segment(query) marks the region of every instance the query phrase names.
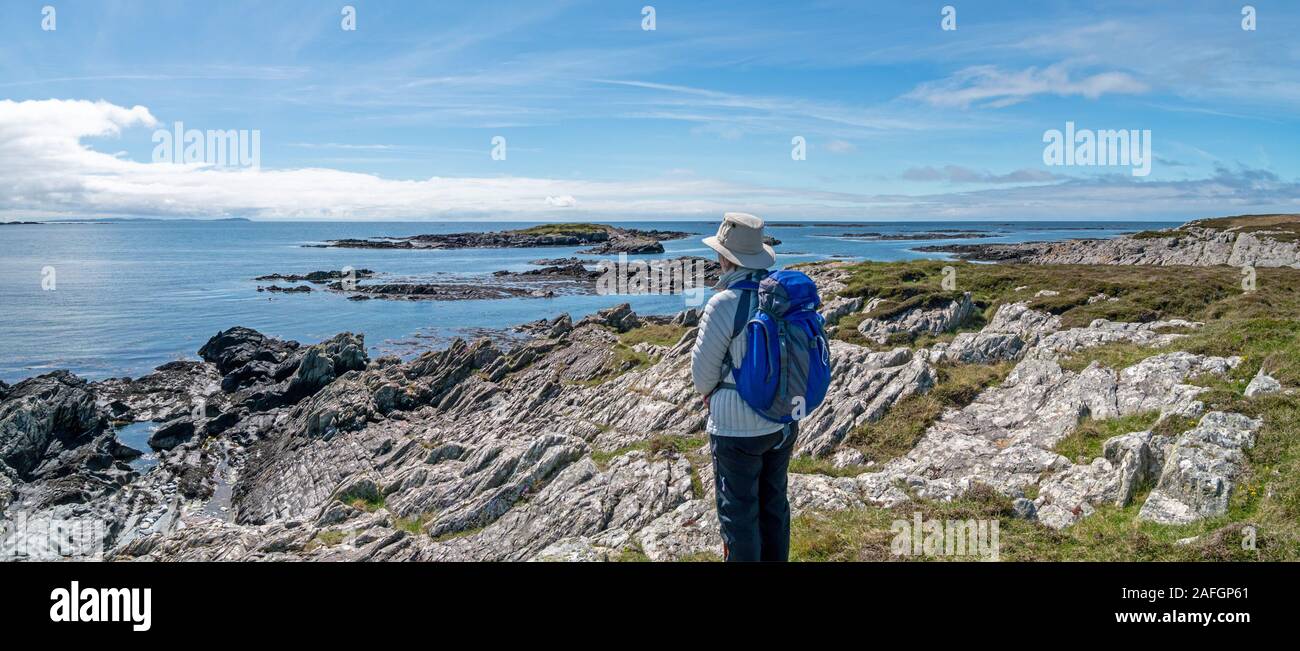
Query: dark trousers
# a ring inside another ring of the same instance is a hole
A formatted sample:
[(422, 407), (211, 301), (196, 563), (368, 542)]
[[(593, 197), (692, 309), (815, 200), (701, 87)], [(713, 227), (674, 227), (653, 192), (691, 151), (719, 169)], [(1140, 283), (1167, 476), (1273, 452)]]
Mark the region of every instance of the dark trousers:
[(727, 562), (768, 561), (787, 561), (789, 556), (790, 508), (787, 493), (787, 470), (797, 435), (797, 425), (791, 425), (789, 436), (781, 432), (755, 437), (711, 436), (718, 513)]

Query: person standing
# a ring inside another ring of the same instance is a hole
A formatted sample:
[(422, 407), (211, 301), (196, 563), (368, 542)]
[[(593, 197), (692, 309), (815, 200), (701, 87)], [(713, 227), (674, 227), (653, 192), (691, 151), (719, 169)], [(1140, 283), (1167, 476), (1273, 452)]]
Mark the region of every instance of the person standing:
[(757, 307), (755, 282), (762, 279), (775, 263), (775, 251), (764, 242), (764, 221), (747, 213), (726, 213), (716, 235), (702, 241), (716, 252), (723, 271), (714, 295), (704, 309), (692, 355), (692, 376), (695, 389), (705, 397), (709, 410), (706, 429), (710, 442), (715, 474), (716, 499), (726, 561), (787, 561), (789, 556), (790, 508), (787, 493), (787, 472), (798, 424), (785, 425), (766, 419), (749, 406), (731, 383), (730, 372), (741, 364), (746, 348), (743, 326)]

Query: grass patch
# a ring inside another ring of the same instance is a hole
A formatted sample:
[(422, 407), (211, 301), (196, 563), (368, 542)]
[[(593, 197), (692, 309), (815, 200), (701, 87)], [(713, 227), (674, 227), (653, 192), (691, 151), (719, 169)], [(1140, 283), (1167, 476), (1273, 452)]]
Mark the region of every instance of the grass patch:
[(393, 522), (394, 528), (405, 531), (412, 534), (418, 534), (422, 533), (424, 526), (433, 519), (435, 514), (431, 513), (425, 513), (412, 518), (394, 517)]
[(626, 346), (631, 347), (639, 343), (647, 343), (659, 346), (670, 347), (678, 343), (687, 330), (684, 326), (669, 324), (649, 324), (628, 331), (619, 335), (619, 342)]
[(305, 550), (309, 552), (322, 547), (332, 547), (342, 543), (347, 538), (347, 532), (341, 531), (321, 531), (306, 545)]
[(635, 543), (621, 550), (619, 554), (611, 559), (613, 562), (650, 562), (649, 558), (639, 545)]
[(935, 368), (938, 376), (935, 386), (927, 393), (907, 397), (894, 404), (880, 420), (864, 425), (847, 434), (846, 444), (861, 451), (868, 460), (881, 463), (903, 455), (912, 449), (923, 434), (947, 409), (959, 409), (971, 403), (981, 391), (998, 383), (1005, 378), (1013, 366), (1009, 361), (994, 365), (962, 365), (942, 366)]
[(835, 477), (854, 477), (870, 470), (868, 466), (855, 464), (842, 467), (835, 467), (829, 458), (815, 458), (805, 455), (794, 457), (790, 460), (788, 471), (792, 473), (805, 474), (817, 474)]
[(1185, 235), (1187, 227), (1196, 227), (1240, 233), (1249, 233), (1283, 242), (1292, 242), (1300, 240), (1300, 215), (1288, 214), (1267, 214), (1263, 215), (1250, 215), (1196, 220), (1182, 227), (1162, 230), (1142, 231), (1129, 236), (1134, 239), (1156, 239), (1174, 237)]
[(513, 231), (514, 233), (530, 235), (555, 235), (559, 236), (572, 235), (587, 235), (612, 231), (613, 227), (607, 225), (590, 223), (555, 223), (553, 224), (543, 224)]
[[(1095, 513), (1062, 532), (1011, 517), (998, 506), (963, 498), (947, 504), (915, 500), (894, 509), (871, 508), (832, 513), (808, 513), (795, 519), (792, 557), (801, 560), (896, 560), (889, 550), (894, 519), (909, 519), (914, 510), (945, 519), (952, 513), (985, 513), (1000, 520), (1001, 558), (1014, 561), (1093, 560), (1097, 561), (1300, 560), (1300, 396), (1281, 394), (1245, 399), (1241, 391), (1261, 368), (1291, 389), (1300, 385), (1300, 269), (1257, 268), (1256, 291), (1242, 291), (1240, 270), (1232, 267), (1180, 267), (974, 264), (944, 261), (853, 264), (845, 296), (882, 297), (897, 302), (941, 292), (942, 267), (954, 266), (958, 291), (968, 291), (987, 317), (1004, 303), (1020, 301), (1060, 316), (1064, 327), (1082, 327), (1097, 318), (1134, 322), (1181, 318), (1206, 323), (1164, 348), (1146, 348), (1124, 344), (1098, 347), (1075, 354), (1062, 365), (1077, 372), (1095, 361), (1118, 371), (1153, 355), (1179, 350), (1208, 355), (1241, 357), (1243, 362), (1226, 377), (1204, 376), (1187, 380), (1208, 389), (1198, 396), (1207, 410), (1235, 411), (1264, 421), (1231, 497), (1228, 514), (1187, 525), (1161, 525), (1136, 519), (1146, 495), (1138, 495), (1129, 507), (1100, 506)], [(944, 377), (932, 393), (903, 400), (880, 420), (851, 433), (848, 441), (878, 463), (908, 451), (948, 403), (956, 407), (973, 398), (984, 381)], [(1169, 417), (1155, 425), (1150, 413), (1113, 421), (1087, 422), (1061, 446), (1067, 457), (1095, 456), (1107, 436), (1151, 428), (1152, 433), (1176, 436), (1196, 425), (1192, 419)], [(847, 316), (839, 338), (849, 340), (863, 314)], [(1241, 549), (1245, 527), (1255, 527), (1256, 549)], [(979, 367), (947, 367), (944, 372), (980, 373)], [(1101, 292), (1117, 300), (1088, 303), (1088, 298)], [(1061, 292), (1054, 296), (1035, 297), (1043, 288)], [(1033, 500), (1037, 487), (1029, 485), (1025, 495)], [(1210, 227), (1234, 227), (1234, 223), (1215, 222)], [(1279, 228), (1256, 220), (1254, 227)], [(824, 466), (812, 465), (807, 470), (824, 471)]]
[(1262, 214), (1197, 220), (1187, 225), (1220, 230), (1227, 230), (1240, 233), (1263, 233), (1262, 237), (1266, 237), (1280, 241), (1289, 242), (1300, 240), (1300, 215), (1290, 214)]
[(1087, 417), (1072, 432), (1057, 443), (1053, 450), (1076, 463), (1086, 463), (1102, 455), (1104, 441), (1110, 438), (1134, 432), (1147, 431), (1155, 424), (1160, 415), (1160, 411), (1149, 411), (1115, 418), (1098, 420)]
[[(1227, 516), (1187, 525), (1163, 525), (1136, 519), (1147, 494), (1138, 494), (1132, 504), (1123, 508), (1106, 505), (1067, 529), (1056, 531), (1037, 522), (1014, 519), (1008, 510), (1010, 501), (1000, 495), (967, 495), (949, 502), (916, 500), (891, 508), (871, 507), (844, 511), (804, 513), (792, 521), (791, 559), (798, 561), (970, 561), (978, 557), (952, 557), (898, 556), (890, 548), (896, 534), (890, 527), (896, 519), (910, 521), (918, 511), (926, 521), (941, 520), (994, 519), (998, 520), (1000, 560), (1013, 562), (1036, 561), (1249, 561), (1300, 561), (1300, 544), (1293, 523), (1289, 529), (1277, 525), (1280, 521), (1262, 518), (1257, 508), (1249, 518), (1235, 509)], [(1241, 549), (1245, 526), (1256, 527), (1256, 549)], [(1234, 495), (1234, 503), (1256, 499)], [(1192, 543), (1179, 544), (1187, 538), (1196, 538)]]
[(377, 486), (369, 485), (360, 485), (338, 496), (338, 500), (354, 508), (370, 513), (377, 511), (385, 506), (385, 499), (381, 491)]
[[(1091, 265), (974, 264), (966, 262), (922, 260), (899, 262), (864, 262), (848, 267), (850, 273), (841, 296), (879, 297), (891, 302), (874, 310), (871, 316), (889, 317), (911, 307), (928, 305), (957, 297), (969, 290), (976, 305), (990, 315), (998, 305), (1024, 300), (1033, 308), (1061, 315), (1064, 327), (1085, 326), (1097, 317), (1118, 321), (1147, 321), (1172, 318), (1202, 319), (1209, 317), (1213, 305), (1241, 295), (1239, 270), (1225, 267), (1146, 267)], [(941, 286), (944, 266), (955, 268), (956, 291), (946, 293)], [(1103, 293), (1118, 300), (1087, 303), (1090, 297)], [(1043, 289), (1059, 292), (1051, 296), (1035, 296)]]
[(1146, 230), (1133, 233), (1128, 235), (1129, 238), (1138, 240), (1157, 239), (1161, 239), (1179, 236), (1177, 229), (1169, 229), (1167, 230)]

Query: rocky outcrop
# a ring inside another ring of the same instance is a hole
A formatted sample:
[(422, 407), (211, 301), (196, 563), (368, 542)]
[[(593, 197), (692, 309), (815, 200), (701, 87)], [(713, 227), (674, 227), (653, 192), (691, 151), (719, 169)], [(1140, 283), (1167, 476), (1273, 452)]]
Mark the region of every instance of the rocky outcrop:
[(19, 478), (28, 480), (50, 474), (69, 471), (61, 457), (97, 440), (108, 428), (107, 416), (97, 405), (88, 383), (65, 371), (59, 371), (20, 382), (9, 390), (0, 406), (0, 461)]
[(659, 241), (685, 238), (691, 233), (672, 231), (627, 229), (598, 224), (556, 224), (523, 229), (492, 232), (470, 232), (447, 234), (426, 234), (402, 237), (390, 237), (367, 239), (344, 239), (328, 241), (324, 246), (342, 248), (422, 249), (507, 248), (563, 247), (595, 245), (603, 253), (663, 253)]
[(1262, 367), (1254, 378), (1253, 378), (1244, 391), (1244, 396), (1249, 398), (1281, 392), (1282, 387), (1279, 381), (1264, 372)]
[(369, 269), (357, 269), (346, 272), (341, 270), (315, 271), (304, 274), (270, 274), (256, 277), (255, 280), (260, 281), (308, 282), (316, 284), (323, 284), (333, 281), (337, 281), (345, 279), (355, 279), (368, 278), (374, 276), (375, 272)]
[(624, 237), (607, 240), (587, 249), (580, 250), (579, 253), (605, 255), (622, 253), (629, 254), (658, 254), (664, 252), (664, 248), (659, 240), (646, 237)]
[(1173, 443), (1156, 485), (1139, 513), (1139, 518), (1167, 524), (1185, 524), (1204, 518), (1226, 514), (1236, 480), (1244, 465), (1244, 451), (1253, 446), (1256, 432), (1263, 423), (1240, 414), (1219, 412), (1212, 412), (1205, 415), (1197, 426), (1179, 436)]
[[(114, 559), (193, 560), (664, 560), (718, 555), (721, 546), (713, 504), (713, 475), (703, 429), (706, 408), (689, 380), (689, 358), (700, 311), (691, 309), (672, 317), (645, 317), (620, 304), (575, 321), (566, 315), (528, 325), (530, 339), (506, 349), (486, 339), (458, 341), (410, 360), (368, 360), (362, 337), (346, 333), (306, 347), (241, 327), (219, 332), (199, 351), (203, 361), (166, 364), (149, 376), (87, 384), (67, 374), (42, 376), (0, 391), (0, 508), (46, 518), (91, 517), (111, 524), (95, 542)], [(849, 477), (793, 473), (789, 482), (795, 513), (903, 504), (916, 497), (946, 500), (983, 484), (1014, 498), (1016, 516), (1067, 527), (1104, 504), (1123, 504), (1154, 482), (1148, 517), (1160, 521), (1213, 516), (1226, 503), (1256, 425), (1234, 414), (1206, 414), (1195, 428), (1172, 437), (1136, 431), (1107, 441), (1099, 459), (1071, 460), (1054, 449), (1083, 420), (1151, 412), (1200, 418), (1198, 375), (1227, 373), (1239, 359), (1163, 351), (1120, 371), (1094, 364), (1078, 372), (1061, 367), (1060, 357), (1110, 342), (1160, 347), (1177, 341), (1188, 322), (1129, 324), (1098, 320), (1083, 328), (1062, 328), (1059, 318), (1016, 303), (1002, 306), (984, 328), (929, 347), (878, 351), (832, 340), (833, 381), (824, 404), (801, 423), (796, 453), (825, 459), (837, 468), (863, 470)], [(1015, 362), (1005, 381), (939, 417), (905, 456), (873, 465), (848, 444), (850, 433), (885, 416), (899, 401), (932, 391), (943, 365)], [(156, 421), (157, 467), (139, 474), (106, 425), (111, 418)], [(953, 328), (970, 297), (895, 320), (893, 333)], [(619, 336), (649, 322), (681, 326), (683, 334), (674, 344), (623, 344)]]
[[(352, 292), (348, 299), (355, 300), (383, 299), (388, 300), (425, 300), (440, 301), (491, 300), (526, 297), (548, 297), (548, 290), (495, 284), (403, 282), (358, 284), (350, 288), (344, 288), (341, 283), (335, 283), (330, 286), (331, 290)], [(553, 290), (549, 295), (554, 295)]]
[(918, 251), (951, 253), (970, 260), (1014, 262), (1043, 264), (1158, 265), (1286, 267), (1300, 268), (1300, 240), (1271, 238), (1267, 232), (1242, 232), (1188, 225), (1178, 229), (1110, 239), (1087, 239), (1007, 244), (944, 245), (919, 247)]
[(150, 374), (137, 379), (127, 378), (112, 378), (93, 384), (92, 389), (99, 405), (105, 408), (113, 419), (119, 421), (167, 421), (190, 412), (200, 399), (208, 399), (221, 390), (222, 375), (213, 364), (194, 361), (175, 361), (159, 366)]
[[(965, 292), (959, 299), (946, 301), (931, 301), (886, 317), (874, 318), (870, 317), (862, 319), (857, 330), (868, 340), (880, 344), (888, 343), (894, 335), (905, 335), (911, 337), (924, 334), (935, 335), (955, 329), (968, 320), (974, 312), (974, 306), (969, 292)], [(864, 310), (870, 314), (875, 306), (869, 303)]]

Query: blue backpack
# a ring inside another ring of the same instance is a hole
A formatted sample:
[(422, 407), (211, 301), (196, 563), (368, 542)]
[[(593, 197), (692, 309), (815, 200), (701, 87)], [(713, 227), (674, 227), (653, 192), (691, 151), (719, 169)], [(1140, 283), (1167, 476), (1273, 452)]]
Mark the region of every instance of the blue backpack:
[(824, 320), (816, 311), (821, 303), (815, 283), (803, 272), (782, 270), (757, 280), (752, 278), (735, 282), (728, 288), (739, 291), (741, 297), (732, 333), (745, 332), (745, 355), (739, 367), (732, 367), (729, 346), (723, 367), (731, 367), (731, 382), (724, 382), (722, 386), (736, 389), (744, 401), (763, 417), (774, 422), (787, 424), (804, 418), (824, 400), (831, 376), (829, 345), (824, 330)]

